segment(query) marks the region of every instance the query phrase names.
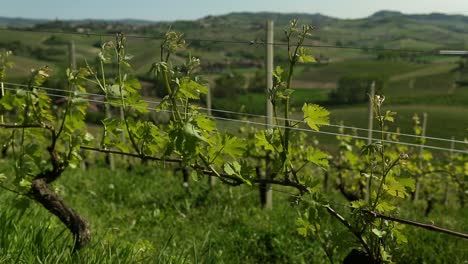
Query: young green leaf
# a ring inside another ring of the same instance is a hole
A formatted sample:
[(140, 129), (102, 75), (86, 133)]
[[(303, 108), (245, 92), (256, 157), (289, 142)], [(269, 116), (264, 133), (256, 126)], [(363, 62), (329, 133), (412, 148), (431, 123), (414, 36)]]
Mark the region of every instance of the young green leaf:
[(314, 57), (308, 54), (308, 49), (302, 47), (299, 49), (298, 60), (299, 62), (304, 63), (315, 63), (316, 61)]
[(390, 122), (394, 122), (394, 116), (398, 113), (394, 112), (388, 110), (385, 115), (384, 120)]
[(308, 125), (312, 130), (318, 131), (320, 126), (329, 124), (329, 112), (324, 108), (318, 105), (314, 104), (304, 104), (302, 110), (304, 114), (304, 119)]
[(307, 160), (323, 168), (327, 168), (329, 167), (328, 160), (328, 154), (316, 148), (309, 147), (307, 154)]
[(363, 207), (368, 203), (364, 200), (355, 200), (357, 201), (352, 201), (351, 203), (351, 207), (354, 208), (361, 208)]
[(373, 234), (380, 238), (381, 238), (387, 233), (384, 231), (380, 230), (376, 228), (373, 228), (372, 231)]
[(31, 182), (25, 179), (21, 179), (20, 183), (19, 181), (19, 186), (25, 189), (30, 189), (31, 187)]
[(230, 175), (231, 176), (235, 176), (242, 180), (245, 183), (250, 186), (252, 186), (251, 182), (243, 177), (242, 174), (242, 167), (240, 163), (236, 161), (231, 161), (225, 163), (223, 168), (226, 174)]
[(181, 82), (179, 91), (183, 96), (184, 99), (199, 99), (201, 94), (207, 94), (208, 90), (207, 87), (204, 86), (188, 78), (183, 78)]
[(7, 180), (7, 178), (4, 173), (0, 173), (0, 183), (1, 183)]

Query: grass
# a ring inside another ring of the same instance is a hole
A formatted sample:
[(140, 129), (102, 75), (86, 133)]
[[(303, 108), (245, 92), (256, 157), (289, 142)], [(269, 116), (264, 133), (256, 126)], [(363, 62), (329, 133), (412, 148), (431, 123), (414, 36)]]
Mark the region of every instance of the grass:
[[(213, 98), (213, 108), (216, 109), (237, 112), (264, 115), (266, 107), (266, 95), (262, 93), (249, 93), (247, 94), (238, 95), (233, 98), (232, 97), (226, 98)], [(241, 118), (241, 116), (232, 114), (223, 114), (219, 113), (219, 114), (231, 117), (237, 118)]]
[[(37, 207), (37, 205), (31, 205), (35, 208), (20, 210), (13, 208), (4, 208), (0, 213), (1, 232), (0, 255), (0, 263), (131, 263), (139, 259), (140, 254), (137, 248), (131, 244), (124, 241), (112, 243), (96, 240), (87, 248), (83, 250), (78, 254), (71, 254), (71, 237), (67, 234), (68, 230), (53, 217), (45, 213), (43, 209)], [(3, 195), (2, 200), (6, 203), (10, 203), (13, 198), (5, 198)]]
[(341, 61), (318, 67), (311, 67), (308, 71), (304, 71), (304, 74), (296, 77), (296, 80), (306, 80), (316, 82), (337, 82), (341, 76), (353, 74), (381, 74), (388, 77), (399, 74), (415, 71), (428, 67), (427, 65), (410, 63), (403, 61), (380, 61), (373, 59), (349, 59), (347, 60)]
[(298, 89), (296, 90), (295, 90), (291, 97), (291, 106), (295, 107), (300, 108), (305, 104), (303, 103), (314, 103), (319, 104), (324, 102), (327, 101), (328, 97), (329, 90), (325, 89)]
[[(69, 254), (71, 239), (60, 224), (43, 209), (34, 204), (20, 215), (15, 208), (8, 208), (2, 216), (2, 236), (8, 236), (8, 245), (0, 247), (0, 259), (18, 260), (14, 263), (31, 263), (37, 261), (41, 263), (76, 263), (77, 259), (82, 263), (277, 263), (298, 263), (307, 259), (323, 259), (320, 250), (310, 251), (307, 247), (317, 247), (316, 243), (302, 241), (294, 231), (295, 211), (289, 207), (288, 198), (280, 195), (274, 198), (279, 210), (275, 213), (258, 209), (257, 189), (239, 188), (233, 189), (220, 186), (210, 192), (206, 184), (194, 183), (189, 192), (182, 186), (180, 178), (176, 177), (169, 172), (140, 167), (136, 171), (128, 172), (122, 169), (114, 172), (104, 169), (93, 169), (87, 173), (71, 171), (61, 179), (57, 186), (66, 200), (90, 220), (93, 236), (92, 245), (75, 256)], [(3, 193), (0, 198), (9, 205), (13, 198)]]
[(386, 42), (385, 47), (388, 48), (400, 49), (415, 50), (431, 50), (436, 49), (441, 47), (441, 45), (436, 43), (432, 43), (427, 41), (422, 40), (418, 40), (410, 38), (404, 38), (406, 39), (402, 39)]
[[(274, 210), (268, 211), (259, 209), (258, 189), (247, 187), (230, 188), (220, 185), (211, 190), (203, 180), (197, 182), (191, 181), (189, 189), (183, 187), (180, 175), (174, 173), (170, 168), (162, 169), (156, 163), (146, 166), (134, 165), (132, 170), (119, 169), (113, 172), (100, 165), (102, 156), (90, 157), (98, 162), (88, 171), (70, 170), (54, 185), (68, 203), (90, 221), (93, 239), (90, 245), (77, 254), (70, 254), (71, 238), (61, 223), (37, 204), (31, 203), (25, 210), (15, 207), (17, 198), (1, 190), (0, 197), (3, 205), (0, 214), (0, 262), (15, 263), (311, 263), (328, 263), (316, 240), (311, 237), (305, 239), (296, 234), (295, 221), (297, 216), (296, 208), (292, 207), (290, 195), (274, 191)], [(400, 248), (394, 254), (395, 261), (409, 263), (442, 263), (447, 262), (458, 263), (467, 257), (466, 242), (460, 239), (407, 227), (409, 244)], [(443, 207), (437, 207), (429, 219), (455, 230), (467, 230), (466, 211)], [(354, 243), (353, 237), (334, 220), (324, 215), (322, 226), (342, 246), (336, 253), (336, 259), (343, 259)], [(402, 204), (402, 215), (409, 218), (422, 220), (424, 211), (422, 206)], [(2, 172), (11, 173), (6, 161), (1, 161)], [(333, 199), (343, 202), (342, 198), (331, 192)]]
[(36, 59), (23, 57), (21, 56), (14, 56), (13, 58), (12, 56), (12, 61), (15, 65), (14, 69), (8, 70), (8, 77), (11, 79), (20, 79), (30, 75), (31, 71), (31, 69), (37, 69), (45, 65), (43, 62)]
[(401, 74), (399, 74), (392, 76), (390, 80), (392, 81), (405, 80), (413, 79), (419, 77), (426, 77), (431, 75), (435, 75), (443, 73), (447, 73), (451, 71), (451, 70), (455, 68), (455, 64), (453, 62), (443, 63), (435, 63), (435, 62), (419, 70), (406, 72)]

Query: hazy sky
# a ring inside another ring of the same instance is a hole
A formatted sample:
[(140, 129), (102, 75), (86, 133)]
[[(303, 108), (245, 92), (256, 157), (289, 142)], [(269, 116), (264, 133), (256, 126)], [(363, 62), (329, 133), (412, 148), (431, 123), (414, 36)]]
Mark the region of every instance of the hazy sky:
[(437, 12), (468, 15), (468, 0), (341, 0), (236, 0), (223, 1), (219, 0), (133, 0), (0, 0), (0, 16), (33, 18), (66, 19), (96, 18), (107, 19), (132, 18), (158, 21), (163, 20), (192, 19), (200, 18), (209, 15), (215, 15), (241, 11), (263, 11), (286, 12), (320, 13), (336, 17), (347, 18), (355, 18), (368, 16), (373, 13), (380, 10), (394, 10), (406, 13), (426, 13)]

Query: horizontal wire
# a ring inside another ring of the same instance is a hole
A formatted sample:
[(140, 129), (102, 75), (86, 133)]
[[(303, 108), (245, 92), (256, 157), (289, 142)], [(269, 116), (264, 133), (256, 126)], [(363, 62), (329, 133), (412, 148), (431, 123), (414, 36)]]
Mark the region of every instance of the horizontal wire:
[[(21, 87), (32, 88), (37, 88), (46, 90), (62, 92), (66, 93), (70, 93), (71, 94), (76, 92), (74, 91), (56, 88), (53, 88), (41, 86), (28, 85), (24, 84), (7, 82), (3, 82), (4, 84), (17, 86)], [(102, 97), (106, 95), (93, 93), (86, 92), (84, 93), (79, 91), (79, 94), (86, 95), (96, 96), (100, 96)], [(121, 97), (116, 97), (119, 98)]]
[[(452, 149), (445, 148), (428, 145), (424, 145), (405, 142), (389, 140), (383, 140), (371, 139), (375, 142), (382, 142), (399, 145), (403, 145), (417, 147), (422, 147), (430, 149), (457, 152), (459, 153), (468, 154), (468, 150)], [(330, 132), (322, 131), (314, 131), (309, 129), (289, 127), (284, 126), (280, 125), (271, 125), (271, 127), (282, 128), (288, 128), (291, 130), (301, 131), (311, 133), (331, 135), (338, 136), (344, 136), (359, 139), (367, 140), (368, 138), (366, 137), (346, 134)], [(218, 117), (212, 117), (215, 119), (229, 121), (245, 123), (262, 126), (266, 126), (267, 124), (250, 121), (230, 119), (226, 118)]]
[[(62, 98), (69, 98), (69, 96), (62, 95), (58, 94), (52, 94), (48, 93), (47, 95), (51, 97)], [(101, 104), (105, 104), (108, 102), (99, 100), (86, 98), (86, 101), (91, 102), (99, 103)], [(152, 108), (149, 107), (146, 109), (151, 110), (152, 110), (164, 112), (171, 112), (173, 111), (160, 109)], [(4, 87), (5, 91), (6, 90), (16, 91), (16, 88), (8, 87)], [(135, 106), (127, 105), (136, 108), (144, 108), (146, 107), (140, 106)], [(120, 105), (117, 103), (118, 106), (123, 106), (121, 105)], [(77, 94), (80, 95), (81, 93)], [(103, 96), (104, 98), (104, 95), (100, 95)], [(84, 92), (83, 94), (85, 94)]]
[[(454, 149), (443, 148), (430, 145), (424, 145), (405, 142), (389, 140), (381, 140), (373, 139), (374, 142), (382, 142), (391, 144), (418, 147), (422, 147), (430, 149), (453, 152), (464, 154), (468, 154), (468, 150)], [(347, 134), (330, 132), (322, 131), (314, 131), (310, 129), (283, 126), (281, 125), (271, 125), (268, 127), (277, 128), (283, 128), (297, 131), (301, 131), (309, 133), (321, 134), (339, 136), (344, 136), (352, 138), (361, 139), (367, 140), (369, 138), (360, 136)], [(230, 122), (234, 122), (248, 124), (260, 126), (268, 126), (264, 123), (261, 123), (252, 121), (232, 119), (220, 117), (211, 116), (207, 115), (203, 115), (217, 120), (221, 120)], [(167, 110), (163, 110), (151, 107), (136, 106), (126, 105), (135, 108), (143, 108), (149, 110), (167, 112), (171, 113), (174, 111)], [(98, 100), (86, 99), (91, 102), (106, 104), (108, 102)], [(52, 95), (48, 95), (52, 97), (67, 98), (69, 96), (58, 95), (56, 94)], [(14, 88), (4, 87), (5, 90), (17, 90)], [(117, 104), (119, 106), (123, 106), (118, 103)]]
[[(336, 49), (364, 50), (386, 51), (413, 53), (430, 53), (433, 55), (438, 55), (445, 56), (440, 54), (438, 50), (421, 50), (399, 49), (372, 47), (341, 46), (331, 45), (309, 44), (302, 44), (303, 47), (323, 48)], [(231, 40), (211, 39), (207, 39), (187, 38), (184, 40), (191, 41), (209, 42), (216, 43), (243, 44), (255, 46), (260, 45), (287, 46), (291, 44), (281, 42), (273, 42), (273, 43), (257, 40)], [(95, 33), (91, 32), (87, 33), (72, 32), (68, 32), (49, 30), (42, 30), (20, 29), (4, 28), (0, 28), (0, 30), (7, 31), (29, 32), (38, 33), (58, 34), (71, 35), (89, 36), (110, 37), (115, 37), (117, 34), (105, 33)], [(123, 35), (128, 38), (139, 39), (164, 40), (164, 36), (149, 36), (137, 35), (131, 34), (127, 35)]]
[[(373, 141), (377, 142), (381, 141), (382, 142), (393, 144), (411, 146), (417, 147), (421, 147), (438, 150), (457, 152), (459, 153), (468, 154), (468, 151), (457, 149), (451, 149), (439, 147), (428, 145), (424, 145), (405, 142), (389, 140), (381, 140), (373, 139)], [(331, 135), (338, 136), (344, 136), (358, 139), (362, 139), (366, 140), (369, 138), (360, 136), (347, 134), (330, 132), (322, 131), (314, 131), (309, 129), (290, 127), (279, 125), (273, 125), (270, 127), (283, 128), (288, 128), (291, 130), (301, 131), (311, 133)], [(244, 120), (240, 120), (213, 116), (209, 116), (214, 119), (232, 122), (244, 123), (253, 125), (262, 126), (266, 126), (266, 124), (258, 122)], [(144, 108), (148, 110), (159, 111), (171, 113), (174, 111), (167, 110), (163, 110), (151, 107), (136, 106), (126, 105), (135, 108)], [(48, 94), (52, 97), (64, 98), (68, 98), (68, 96), (59, 95), (55, 94)], [(108, 102), (98, 100), (88, 99), (88, 101), (93, 102), (105, 104)], [(16, 90), (13, 88), (4, 88), (7, 90)], [(123, 106), (118, 103), (117, 104), (119, 106)], [(202, 115), (207, 116), (209, 115)]]
[[(390, 131), (385, 131), (385, 134), (398, 136), (405, 137), (410, 137), (420, 139), (424, 139), (454, 143), (464, 144), (468, 144), (468, 141), (464, 141), (452, 139), (443, 138), (427, 136), (420, 136), (412, 134), (392, 132)], [(267, 118), (267, 116), (263, 115), (247, 113), (238, 112), (226, 110), (216, 109), (209, 109), (205, 107), (200, 106), (198, 108), (206, 111), (210, 110), (213, 112), (225, 113), (232, 114), (240, 116), (255, 117), (260, 118)], [(333, 124), (319, 123), (315, 123), (318, 125), (338, 128), (342, 128), (360, 131), (369, 131), (373, 133), (380, 133), (380, 130), (371, 129), (358, 127)], [(59, 89), (40, 86), (30, 86), (22, 84), (8, 82), (4, 82), (4, 84), (15, 85), (23, 87), (29, 87), (38, 88), (46, 90), (66, 92), (73, 93), (73, 91), (63, 90)], [(283, 121), (286, 120), (293, 122), (299, 123), (306, 124), (306, 121), (302, 120), (292, 119), (287, 119), (280, 117), (276, 118)], [(141, 101), (151, 104), (158, 104), (162, 101), (155, 101), (142, 99)], [(84, 93), (80, 92), (79, 94), (96, 96), (105, 97), (105, 95), (92, 93)], [(120, 97), (116, 96), (107, 96), (116, 99), (120, 99)], [(181, 105), (177, 105), (178, 107), (182, 107)]]
[[(411, 137), (421, 139), (428, 139), (438, 141), (453, 142), (455, 143), (468, 144), (468, 141), (463, 141), (452, 139), (434, 137), (426, 136), (420, 136), (411, 134), (394, 132), (389, 131), (385, 131), (385, 134), (400, 136), (405, 137)], [(373, 133), (380, 133), (381, 131), (379, 130), (364, 128), (353, 126), (349, 126), (333, 124), (321, 123), (316, 123), (317, 125), (324, 126), (349, 129), (361, 131), (369, 131)], [(218, 112), (234, 114), (242, 116), (246, 116), (262, 118), (267, 118), (267, 116), (255, 114), (244, 113), (225, 110), (221, 110), (211, 109), (212, 112)], [(288, 119), (280, 117), (275, 118), (279, 120), (285, 121), (285, 120), (294, 122), (306, 124), (307, 122), (303, 120), (293, 119), (290, 118)], [(207, 108), (201, 107), (199, 108), (202, 109), (208, 110)]]
[[(4, 31), (25, 32), (39, 33), (56, 34), (68, 35), (89, 36), (103, 37), (104, 36), (111, 37), (115, 37), (116, 35), (117, 34), (105, 33), (100, 33), (86, 32), (88, 33), (72, 32), (59, 31), (51, 30), (39, 30), (12, 28), (0, 28), (0, 30)], [(158, 39), (163, 37), (138, 36), (140, 35), (125, 35), (126, 37), (131, 38), (153, 39)]]
[[(5, 28), (0, 28), (0, 30), (7, 31), (15, 31), (24, 32), (41, 33), (56, 34), (69, 35), (88, 36), (101, 37), (115, 37), (117, 33), (94, 33), (66, 32), (62, 31), (44, 30), (19, 29)], [(237, 40), (239, 41), (233, 40), (227, 40), (209, 39), (205, 39), (185, 38), (185, 40), (190, 41), (211, 42), (220, 43), (243, 44), (253, 45), (254, 44), (261, 44), (261, 42), (253, 41)], [(146, 36), (142, 35), (126, 34), (121, 32), (126, 38), (137, 39), (160, 40), (165, 40), (165, 35), (155, 36)]]

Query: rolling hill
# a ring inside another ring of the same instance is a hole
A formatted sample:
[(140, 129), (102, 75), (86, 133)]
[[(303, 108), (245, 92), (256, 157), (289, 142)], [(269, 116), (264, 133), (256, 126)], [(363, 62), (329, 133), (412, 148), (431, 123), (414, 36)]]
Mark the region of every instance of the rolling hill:
[[(78, 65), (83, 64), (85, 60), (93, 61), (102, 42), (113, 39), (112, 34), (122, 32), (128, 34), (128, 52), (134, 55), (132, 64), (137, 75), (144, 78), (153, 62), (159, 60), (160, 39), (169, 28), (183, 32), (189, 44), (189, 50), (175, 54), (175, 60), (181, 61), (189, 54), (200, 57), (206, 78), (212, 83), (222, 72), (239, 71), (249, 79), (262, 67), (264, 55), (263, 46), (254, 44), (264, 39), (264, 24), (266, 20), (275, 20), (275, 42), (285, 42), (283, 30), (292, 18), (298, 18), (301, 23), (311, 24), (317, 28), (307, 43), (314, 45), (312, 52), (316, 57), (325, 58), (327, 63), (299, 66), (294, 86), (301, 89), (297, 94), (297, 106), (306, 101), (326, 103), (331, 90), (336, 88), (339, 80), (342, 76), (367, 74), (382, 75), (387, 81), (385, 92), (389, 97), (388, 102), (407, 113), (406, 119), (411, 120), (411, 113), (425, 111), (432, 104), (440, 113), (434, 123), (444, 121), (444, 108), (447, 115), (467, 113), (468, 88), (454, 85), (462, 76), (458, 64), (459, 58), (434, 56), (437, 49), (468, 49), (468, 17), (459, 15), (434, 14), (407, 14), (391, 11), (381, 11), (363, 19), (340, 19), (318, 14), (287, 14), (263, 12), (257, 13), (240, 12), (217, 16), (209, 16), (190, 21), (159, 22), (127, 19), (110, 21), (102, 20), (90, 20), (50, 21), (30, 19), (0, 18), (0, 48), (13, 50), (17, 67), (8, 75), (19, 82), (26, 77), (30, 68), (46, 64), (56, 70), (56, 75), (63, 76), (63, 68), (68, 65), (68, 44), (71, 39), (75, 42)], [(249, 94), (227, 99), (215, 98), (215, 107), (237, 111), (241, 109), (246, 112), (263, 113), (263, 95)], [(444, 135), (441, 129), (435, 136), (451, 136), (464, 137), (468, 124), (468, 118), (456, 123), (455, 133)], [(285, 46), (275, 46), (275, 64), (283, 64), (287, 59)], [(346, 106), (338, 106), (335, 111), (339, 119), (347, 112)], [(349, 106), (353, 109), (365, 110), (365, 106)], [(381, 49), (400, 49), (404, 52), (385, 51)], [(55, 80), (50, 86), (60, 86), (60, 80)], [(136, 39), (130, 35), (144, 36)], [(346, 119), (354, 122), (352, 115)], [(64, 34), (52, 32), (74, 33)], [(411, 51), (427, 51), (422, 53)], [(336, 107), (329, 104), (330, 109)]]

